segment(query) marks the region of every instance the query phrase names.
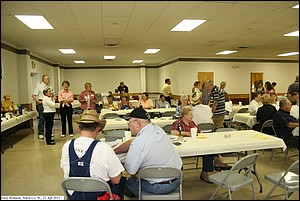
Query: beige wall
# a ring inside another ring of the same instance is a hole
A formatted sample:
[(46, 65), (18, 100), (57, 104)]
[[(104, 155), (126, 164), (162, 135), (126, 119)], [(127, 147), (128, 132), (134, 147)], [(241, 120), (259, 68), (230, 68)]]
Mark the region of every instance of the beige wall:
[[(214, 72), (214, 79), (217, 86), (223, 80), (227, 82), (226, 90), (232, 94), (249, 94), (250, 72), (260, 72), (264, 73), (264, 81), (277, 81), (276, 90), (280, 93), (285, 93), (289, 84), (295, 80), (295, 76), (299, 73), (299, 63), (259, 63), (243, 62), (239, 63), (229, 62), (177, 62), (166, 66), (158, 68), (145, 68), (146, 88), (147, 92), (160, 92), (166, 78), (170, 78), (172, 82), (172, 93), (179, 95), (182, 93), (190, 94), (194, 82), (197, 78), (198, 72)], [(84, 88), (84, 83), (88, 81), (92, 83), (95, 93), (113, 91), (118, 86), (120, 81), (124, 81), (129, 88), (130, 92), (143, 92), (141, 86), (141, 72), (140, 68), (126, 68), (84, 69), (59, 69), (34, 60), (37, 66), (33, 69), (31, 66), (32, 59), (24, 59), (24, 55), (20, 60), (20, 55), (1, 49), (1, 59), (3, 63), (4, 78), (1, 81), (1, 97), (7, 94), (11, 95), (16, 104), (21, 101), (21, 84), (28, 83), (28, 94), (32, 94), (34, 82), (31, 76), (35, 75), (36, 83), (40, 83), (42, 74), (49, 75), (56, 94), (61, 87), (62, 80), (68, 80), (71, 84), (70, 88), (75, 94), (79, 94)], [(19, 74), (21, 66), (26, 66), (30, 70), (24, 75)], [(235, 70), (232, 66), (239, 66)], [(23, 62), (27, 64), (18, 63)]]

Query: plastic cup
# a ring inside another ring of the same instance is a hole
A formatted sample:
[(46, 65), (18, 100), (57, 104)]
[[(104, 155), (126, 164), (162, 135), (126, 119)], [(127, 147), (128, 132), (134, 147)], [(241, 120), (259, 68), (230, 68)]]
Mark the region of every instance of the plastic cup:
[(197, 128), (192, 128), (190, 129), (191, 133), (191, 137), (195, 139), (197, 135)]
[(130, 138), (131, 140), (131, 131), (126, 131), (124, 132), (125, 136), (125, 141), (129, 140)]
[(166, 105), (166, 109), (170, 108), (168, 107), (170, 106)]
[(242, 106), (242, 102), (239, 102), (239, 105)]

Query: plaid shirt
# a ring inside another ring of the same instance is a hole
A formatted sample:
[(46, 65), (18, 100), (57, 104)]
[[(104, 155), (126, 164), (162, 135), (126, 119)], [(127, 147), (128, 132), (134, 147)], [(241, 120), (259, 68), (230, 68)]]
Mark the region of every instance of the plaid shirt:
[(190, 129), (193, 128), (197, 128), (197, 133), (198, 133), (202, 132), (200, 130), (194, 122), (195, 121), (191, 121), (189, 124), (183, 123), (185, 122), (181, 119), (183, 118), (180, 118), (178, 119), (174, 122), (173, 123), (172, 130), (178, 130), (178, 125), (180, 121), (181, 127), (181, 131), (190, 132)]

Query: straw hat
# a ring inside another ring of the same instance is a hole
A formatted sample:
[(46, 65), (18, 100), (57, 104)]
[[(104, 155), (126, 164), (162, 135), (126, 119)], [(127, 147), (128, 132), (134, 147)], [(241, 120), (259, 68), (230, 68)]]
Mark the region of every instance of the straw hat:
[(76, 123), (98, 123), (101, 131), (102, 129), (103, 131), (103, 127), (104, 128), (106, 124), (106, 120), (101, 120), (100, 121), (99, 116), (96, 110), (84, 110), (84, 111), (80, 119), (81, 120), (76, 121)]
[(190, 96), (190, 100), (191, 104), (195, 105), (196, 104), (201, 100), (202, 96), (202, 92), (196, 91), (191, 95)]

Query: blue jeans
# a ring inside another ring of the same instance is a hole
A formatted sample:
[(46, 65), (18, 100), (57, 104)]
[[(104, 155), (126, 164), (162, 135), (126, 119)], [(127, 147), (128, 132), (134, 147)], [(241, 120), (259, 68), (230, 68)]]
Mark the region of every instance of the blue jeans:
[[(166, 194), (174, 191), (178, 188), (180, 184), (180, 180), (178, 179), (172, 183), (170, 184), (162, 184), (154, 183), (156, 184), (151, 184), (146, 180), (142, 179), (142, 190), (149, 193), (156, 194)], [(128, 179), (126, 183), (126, 187), (133, 193), (135, 197), (138, 197), (139, 195), (139, 188), (138, 186), (139, 184), (135, 177), (132, 177)]]
[(45, 121), (43, 115), (43, 106), (42, 104), (38, 104), (37, 107), (37, 108), (39, 115), (38, 129), (38, 133), (39, 135), (43, 135), (44, 133), (44, 129)]

